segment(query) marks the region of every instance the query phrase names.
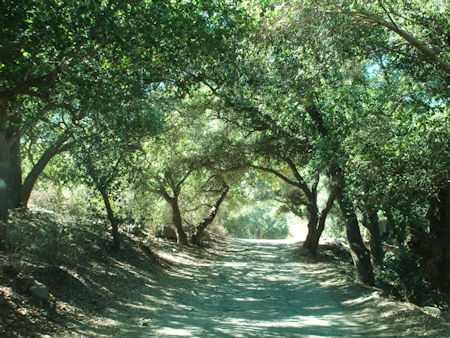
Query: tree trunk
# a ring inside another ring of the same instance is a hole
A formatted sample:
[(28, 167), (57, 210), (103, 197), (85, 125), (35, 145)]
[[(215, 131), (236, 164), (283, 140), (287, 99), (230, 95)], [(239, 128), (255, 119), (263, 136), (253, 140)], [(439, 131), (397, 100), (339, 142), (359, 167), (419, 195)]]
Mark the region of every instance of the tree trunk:
[(450, 231), (450, 184), (444, 188), (440, 190), (437, 197), (433, 198), (430, 202), (430, 206), (427, 213), (427, 218), (429, 221), (430, 230), (430, 234), (435, 236), (442, 241), (446, 241), (449, 239)]
[(380, 232), (378, 214), (377, 216), (377, 211), (372, 208), (369, 208), (366, 218), (367, 218), (367, 227), (369, 231), (370, 237), (369, 241), (371, 257), (372, 259), (372, 263), (376, 266), (382, 266), (383, 260), (383, 256), (381, 240)]
[(114, 215), (114, 214), (110, 201), (108, 194), (105, 189), (99, 189), (103, 199), (107, 213), (108, 220), (110, 221), (111, 225), (113, 240), (113, 249), (116, 250), (120, 249), (120, 239), (118, 231), (119, 221)]
[(430, 205), (426, 216), (429, 222), (429, 233), (419, 229), (411, 232), (408, 242), (408, 246), (411, 251), (423, 257), (425, 263), (421, 272), (421, 275), (432, 284), (438, 287), (450, 296), (450, 252), (449, 248), (450, 238), (450, 186), (446, 186), (440, 191), (438, 195), (430, 201)]
[(8, 232), (7, 226), (8, 210), (7, 176), (9, 169), (8, 159), (9, 159), (8, 152), (9, 154), (6, 129), (7, 125), (8, 113), (7, 107), (8, 107), (8, 99), (0, 99), (0, 249), (6, 249), (6, 244)]
[(177, 231), (177, 242), (182, 245), (188, 245), (188, 239), (186, 234), (183, 228), (182, 223), (181, 211), (180, 211), (178, 203), (178, 196), (177, 196), (173, 198), (170, 198), (170, 203), (172, 210), (172, 221)]
[(8, 231), (7, 227), (8, 209), (9, 201), (8, 203), (7, 180), (7, 174), (9, 170), (8, 159), (7, 145), (5, 131), (0, 132), (0, 249), (6, 249), (6, 244)]
[(360, 231), (356, 214), (352, 204), (343, 191), (339, 191), (337, 195), (337, 199), (345, 221), (347, 239), (349, 244), (352, 257), (356, 270), (356, 275), (357, 281), (367, 285), (374, 285), (374, 276), (369, 251), (364, 245)]
[(327, 216), (333, 206), (334, 202), (336, 198), (336, 186), (332, 185), (330, 193), (327, 200), (326, 204), (318, 216), (318, 210), (317, 205), (315, 208), (311, 209), (310, 213), (315, 212), (316, 216), (311, 218), (308, 223), (308, 232), (307, 237), (303, 245), (303, 247), (308, 249), (316, 258), (320, 238), (324, 230)]
[(22, 183), (22, 171), (21, 164), (20, 145), (20, 141), (19, 139), (13, 140), (9, 147), (9, 165), (7, 177), (7, 182), (8, 206), (10, 208), (15, 208), (20, 207), (20, 195)]
[(55, 143), (49, 146), (42, 155), (37, 163), (36, 163), (28, 174), (22, 185), (21, 191), (20, 202), (20, 206), (27, 206), (33, 188), (37, 180), (42, 173), (45, 168), (52, 158), (65, 149), (62, 146), (67, 139), (67, 135), (63, 134), (58, 139)]
[[(336, 188), (336, 196), (345, 221), (347, 239), (349, 243), (353, 261), (357, 271), (357, 280), (368, 285), (374, 285), (374, 276), (369, 252), (365, 247), (361, 235), (357, 218), (352, 204), (345, 195), (345, 174), (343, 169), (336, 163), (330, 165), (330, 176)], [(313, 121), (319, 134), (323, 137), (328, 137), (328, 130), (325, 125), (320, 112), (314, 102), (314, 99), (310, 96), (311, 103), (306, 109), (307, 113)]]
[(7, 221), (9, 209), (15, 207), (20, 197), (21, 178), (22, 173), (21, 169), (20, 146), (19, 140), (10, 140), (5, 129), (4, 131), (0, 131), (0, 247), (5, 248), (8, 234)]
[(208, 225), (212, 223), (219, 210), (219, 208), (221, 204), (225, 198), (229, 190), (229, 186), (226, 186), (223, 190), (218, 200), (217, 200), (215, 204), (210, 210), (207, 217), (196, 227), (196, 231), (194, 235), (193, 235), (191, 239), (191, 243), (198, 245), (200, 244), (202, 236)]
[(22, 185), (21, 191), (20, 202), (20, 206), (23, 206), (27, 207), (30, 196), (33, 189), (39, 177), (47, 165), (54, 156), (58, 154), (61, 150), (56, 147), (52, 145), (46, 150), (37, 163), (36, 163), (28, 174)]
[(20, 189), (22, 185), (22, 170), (20, 154), (20, 140), (10, 140), (7, 135), (7, 131), (5, 130), (0, 131), (0, 247), (5, 249), (8, 233), (8, 209), (16, 207), (20, 198)]
[(436, 268), (431, 271), (435, 272), (432, 275), (432, 283), (438, 286), (450, 296), (450, 252), (449, 248), (450, 238), (450, 185), (448, 185), (439, 191), (438, 196), (431, 201), (427, 215), (430, 230), (429, 235), (430, 242), (433, 247), (429, 250), (434, 253), (429, 258), (427, 262), (430, 269), (433, 264)]
[(303, 244), (303, 248), (309, 249), (308, 250), (315, 258), (317, 254), (318, 244), (322, 231), (321, 232), (317, 225), (319, 220), (318, 215), (318, 211), (317, 207), (308, 207), (309, 218), (307, 226), (308, 230), (307, 236)]

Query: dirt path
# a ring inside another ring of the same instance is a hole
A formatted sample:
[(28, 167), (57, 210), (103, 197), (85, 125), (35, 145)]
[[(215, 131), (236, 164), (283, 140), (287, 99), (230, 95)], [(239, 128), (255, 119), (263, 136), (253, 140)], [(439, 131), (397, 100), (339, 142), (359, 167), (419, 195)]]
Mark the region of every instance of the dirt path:
[(384, 300), (371, 290), (367, 290), (343, 280), (336, 271), (336, 267), (329, 264), (309, 264), (295, 261), (292, 254), (293, 245), (280, 241), (259, 241), (231, 240), (223, 252), (211, 250), (199, 254), (195, 249), (181, 250), (174, 246), (171, 253), (159, 253), (176, 264), (171, 271), (150, 276), (141, 275), (148, 280), (144, 284), (128, 286), (133, 292), (128, 300), (119, 308), (92, 319), (90, 328), (80, 328), (76, 334), (85, 336), (162, 337), (170, 336), (219, 337), (283, 337), (316, 336), (360, 336), (364, 335), (391, 336), (413, 336), (426, 334), (444, 336), (450, 332), (450, 327), (439, 322), (439, 329), (433, 329), (437, 321), (443, 320), (429, 317), (411, 306)]

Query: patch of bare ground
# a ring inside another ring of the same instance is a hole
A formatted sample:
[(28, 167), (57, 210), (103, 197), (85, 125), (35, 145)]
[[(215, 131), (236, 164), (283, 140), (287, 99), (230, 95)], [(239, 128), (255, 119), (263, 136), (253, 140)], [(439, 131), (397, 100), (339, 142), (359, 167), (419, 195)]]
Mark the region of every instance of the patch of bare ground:
[[(358, 312), (358, 317), (368, 330), (364, 334), (376, 336), (401, 336), (406, 337), (417, 336), (450, 337), (450, 315), (448, 308), (437, 315), (423, 308), (411, 303), (397, 301), (385, 295), (384, 291), (375, 287), (369, 287), (355, 283), (354, 278), (354, 269), (350, 253), (345, 245), (337, 241), (324, 243), (319, 246), (319, 253), (317, 258), (313, 258), (302, 249), (300, 241), (294, 251), (294, 256), (296, 260), (305, 264), (308, 271), (313, 271), (322, 286), (331, 287), (348, 299), (344, 303)], [(370, 328), (374, 323), (375, 329)], [(377, 327), (377, 323), (382, 324)]]

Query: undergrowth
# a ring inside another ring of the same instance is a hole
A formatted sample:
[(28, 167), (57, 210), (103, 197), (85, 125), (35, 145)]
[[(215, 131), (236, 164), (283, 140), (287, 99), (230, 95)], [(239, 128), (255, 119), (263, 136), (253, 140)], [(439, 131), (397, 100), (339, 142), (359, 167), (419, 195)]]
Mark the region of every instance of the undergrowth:
[(394, 254), (388, 253), (384, 256), (383, 266), (378, 275), (377, 280), (378, 284), (386, 294), (398, 300), (410, 302), (420, 306), (430, 305), (431, 306), (436, 306), (442, 309), (447, 309), (449, 305), (449, 299), (444, 294), (434, 287), (421, 276), (420, 272), (423, 268), (423, 259), (405, 248), (401, 248), (398, 253)]
[(108, 246), (109, 235), (105, 228), (101, 226), (88, 224), (79, 222), (75, 224), (68, 222), (61, 222), (56, 214), (39, 212), (30, 212), (24, 209), (17, 209), (11, 212), (8, 223), (9, 232), (7, 240), (7, 247), (8, 251), (14, 253), (25, 252), (33, 254), (57, 266), (62, 265), (74, 266), (87, 251), (104, 248)]

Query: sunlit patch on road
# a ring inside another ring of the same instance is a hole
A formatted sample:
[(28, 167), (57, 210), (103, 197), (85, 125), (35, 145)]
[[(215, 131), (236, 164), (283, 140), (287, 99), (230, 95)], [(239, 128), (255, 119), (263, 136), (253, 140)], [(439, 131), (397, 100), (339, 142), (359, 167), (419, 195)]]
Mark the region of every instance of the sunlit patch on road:
[(96, 319), (102, 325), (97, 333), (101, 336), (116, 335), (131, 337), (175, 336), (188, 337), (246, 337), (253, 336), (282, 337), (305, 336), (313, 337), (332, 336), (393, 335), (404, 330), (405, 322), (412, 327), (419, 325), (407, 320), (409, 311), (405, 305), (382, 299), (375, 291), (364, 289), (338, 274), (334, 266), (326, 263), (308, 263), (296, 261), (292, 252), (297, 244), (284, 240), (250, 240), (234, 239), (222, 244), (220, 249), (208, 249), (201, 251), (190, 248), (180, 250), (166, 251), (165, 258), (173, 264), (167, 273), (150, 276), (151, 280), (140, 291), (139, 297), (135, 297), (123, 304), (123, 308), (109, 314), (113, 320)]

